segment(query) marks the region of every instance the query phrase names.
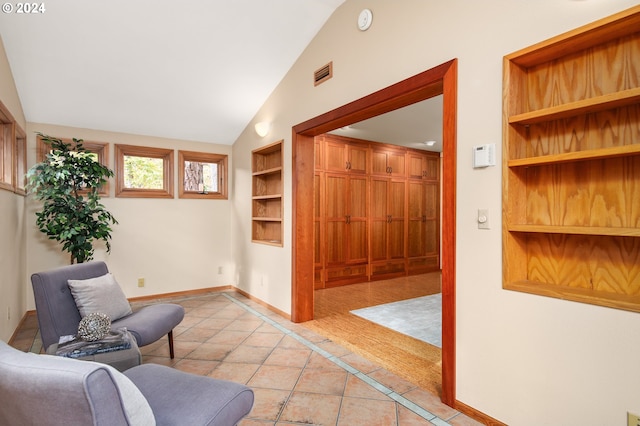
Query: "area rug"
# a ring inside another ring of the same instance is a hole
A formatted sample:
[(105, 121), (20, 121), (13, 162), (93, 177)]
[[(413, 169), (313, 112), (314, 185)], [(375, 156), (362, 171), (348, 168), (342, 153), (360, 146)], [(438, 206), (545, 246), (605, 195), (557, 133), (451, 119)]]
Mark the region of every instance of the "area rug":
[(353, 314), (393, 330), (441, 348), (442, 344), (442, 300), (441, 293), (421, 297), (349, 311)]

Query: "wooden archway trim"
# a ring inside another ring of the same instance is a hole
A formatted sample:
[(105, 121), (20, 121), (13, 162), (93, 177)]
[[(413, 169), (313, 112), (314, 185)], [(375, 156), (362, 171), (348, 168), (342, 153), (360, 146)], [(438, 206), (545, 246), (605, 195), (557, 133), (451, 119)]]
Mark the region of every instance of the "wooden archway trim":
[(456, 169), (457, 58), (321, 115), (294, 126), (292, 132), (293, 177), (292, 236), (292, 298), (291, 317), (293, 322), (302, 322), (312, 320), (314, 291), (313, 280), (313, 259), (314, 241), (313, 228), (314, 136), (382, 114), (442, 94), (443, 98), (443, 159), (442, 192), (442, 396), (442, 402), (453, 407), (455, 403), (455, 311)]

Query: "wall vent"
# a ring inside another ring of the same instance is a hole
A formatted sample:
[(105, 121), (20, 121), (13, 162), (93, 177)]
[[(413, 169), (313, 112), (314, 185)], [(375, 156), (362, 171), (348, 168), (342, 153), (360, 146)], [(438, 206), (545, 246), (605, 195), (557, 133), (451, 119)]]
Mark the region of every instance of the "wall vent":
[(314, 87), (332, 78), (333, 73), (332, 70), (332, 62), (330, 62), (314, 72)]

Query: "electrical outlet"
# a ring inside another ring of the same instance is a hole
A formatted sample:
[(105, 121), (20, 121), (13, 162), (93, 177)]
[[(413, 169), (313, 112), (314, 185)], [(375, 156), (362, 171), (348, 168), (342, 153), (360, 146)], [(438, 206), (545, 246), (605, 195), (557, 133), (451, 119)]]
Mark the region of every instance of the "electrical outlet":
[(145, 279), (143, 278), (138, 278), (138, 287), (144, 287), (145, 285)]
[(628, 426), (640, 426), (640, 416), (637, 415), (632, 413), (628, 412), (628, 418), (627, 422)]
[(9, 305), (7, 308), (7, 320), (11, 320), (11, 311)]
[(218, 270), (218, 274), (223, 274), (223, 267), (221, 266), (219, 266)]

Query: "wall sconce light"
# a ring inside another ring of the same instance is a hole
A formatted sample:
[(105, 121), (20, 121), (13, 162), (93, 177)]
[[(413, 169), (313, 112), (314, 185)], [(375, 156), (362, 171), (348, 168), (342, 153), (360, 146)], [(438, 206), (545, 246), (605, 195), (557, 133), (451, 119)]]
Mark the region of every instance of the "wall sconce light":
[(270, 127), (270, 126), (269, 122), (259, 122), (255, 124), (255, 130), (257, 134), (261, 137), (263, 137), (267, 135), (269, 131)]

